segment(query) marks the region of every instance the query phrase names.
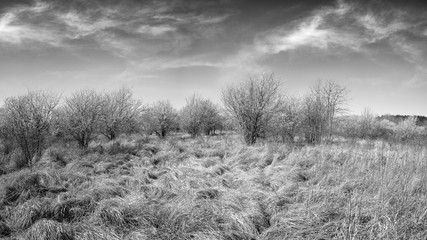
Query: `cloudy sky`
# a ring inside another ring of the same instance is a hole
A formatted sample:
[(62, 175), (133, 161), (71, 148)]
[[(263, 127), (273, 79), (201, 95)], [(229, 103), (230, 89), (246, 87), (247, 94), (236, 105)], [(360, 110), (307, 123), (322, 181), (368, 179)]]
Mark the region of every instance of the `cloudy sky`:
[(274, 72), (277, 79), (283, 81), (286, 92), (292, 95), (303, 95), (316, 79), (333, 80), (350, 89), (350, 110), (354, 113), (360, 113), (366, 106), (376, 113), (427, 115), (427, 4), (415, 1), (338, 1), (316, 0), (308, 1), (204, 0), (8, 0), (1, 0), (0, 5), (0, 99), (20, 94), (33, 89), (47, 89), (67, 95), (76, 89), (93, 88), (107, 91), (125, 85), (133, 88), (135, 96), (146, 102), (168, 99), (179, 108), (185, 103), (185, 98), (196, 92), (219, 103), (221, 89), (233, 82), (243, 80), (249, 73)]

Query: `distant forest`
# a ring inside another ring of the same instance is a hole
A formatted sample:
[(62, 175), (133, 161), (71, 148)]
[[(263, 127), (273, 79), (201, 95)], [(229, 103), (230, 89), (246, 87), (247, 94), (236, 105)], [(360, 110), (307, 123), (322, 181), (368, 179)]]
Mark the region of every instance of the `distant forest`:
[(387, 114), (378, 117), (379, 120), (383, 120), (385, 119), (395, 123), (395, 124), (399, 124), (398, 123), (406, 120), (412, 117), (416, 118), (416, 125), (419, 126), (427, 126), (427, 118), (426, 116), (412, 115), (391, 115)]

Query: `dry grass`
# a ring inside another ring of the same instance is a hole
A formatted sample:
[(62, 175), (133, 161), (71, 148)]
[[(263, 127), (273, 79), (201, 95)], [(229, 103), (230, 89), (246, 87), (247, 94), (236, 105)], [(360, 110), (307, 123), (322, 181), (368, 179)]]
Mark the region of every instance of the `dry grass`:
[(71, 240), (75, 239), (74, 236), (74, 232), (72, 228), (69, 224), (65, 224), (61, 223), (51, 220), (40, 220), (33, 225), (26, 233), (24, 239), (29, 240)]
[(267, 143), (249, 147), (244, 146), (235, 135), (192, 138), (173, 136), (165, 140), (153, 138), (123, 137), (113, 142), (95, 142), (87, 152), (71, 149), (53, 148), (44, 153), (43, 162), (34, 169), (1, 175), (0, 236), (21, 239), (155, 239), (313, 239), (425, 239), (427, 232), (427, 148), (414, 145), (373, 142), (349, 142), (294, 148), (284, 145)]

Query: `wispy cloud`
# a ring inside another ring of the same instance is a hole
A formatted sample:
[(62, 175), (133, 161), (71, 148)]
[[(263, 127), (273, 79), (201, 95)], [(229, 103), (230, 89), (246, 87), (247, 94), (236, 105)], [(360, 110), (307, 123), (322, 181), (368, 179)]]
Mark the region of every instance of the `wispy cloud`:
[(364, 45), (386, 39), (399, 32), (408, 28), (408, 23), (405, 22), (405, 13), (397, 11), (386, 10), (390, 16), (386, 18), (379, 13), (375, 14), (367, 10), (363, 10), (363, 6), (354, 3), (342, 1), (338, 1), (334, 7), (326, 7), (322, 9), (316, 10), (311, 15), (299, 22), (294, 23), (294, 27), (286, 25), (278, 28), (266, 33), (267, 37), (260, 37), (256, 43), (259, 50), (274, 53), (296, 49), (296, 48), (309, 46), (321, 49), (327, 49), (331, 47), (339, 46), (357, 51), (361, 51)]
[(329, 7), (317, 10), (309, 17), (298, 23), (290, 23), (296, 25), (292, 27), (287, 25), (268, 32), (266, 37), (259, 37), (256, 42), (256, 49), (263, 52), (272, 53), (277, 53), (295, 49), (299, 47), (308, 46), (324, 49), (328, 48), (328, 46), (332, 44), (345, 45), (351, 47), (354, 45), (354, 41), (346, 34), (340, 34), (336, 29), (328, 27), (326, 24), (328, 18), (332, 17), (341, 18), (351, 10), (351, 6), (339, 0), (336, 7)]
[(49, 5), (45, 3), (37, 1), (35, 5), (30, 7), (26, 6), (21, 6), (11, 9), (0, 17), (0, 41), (13, 44), (22, 44), (26, 41), (35, 41), (54, 45), (58, 44), (58, 39), (57, 32), (50, 29), (41, 29), (34, 26), (30, 23), (28, 24), (22, 21), (19, 15), (23, 15), (27, 13), (30, 13), (38, 16), (49, 9)]
[[(218, 24), (230, 16), (229, 13), (208, 15), (196, 12), (174, 15), (173, 5), (169, 7), (164, 4), (155, 4), (135, 5), (139, 3), (128, 2), (124, 4), (107, 5), (90, 8), (83, 11), (71, 8), (65, 9), (54, 1), (36, 0), (32, 6), (21, 5), (8, 9), (0, 18), (0, 42), (4, 42), (17, 45), (26, 45), (29, 41), (57, 46), (70, 47), (68, 40), (89, 37), (98, 42), (99, 46), (115, 53), (120, 56), (130, 54), (137, 49), (145, 48), (145, 43), (158, 39), (160, 44), (177, 44), (178, 48), (182, 42), (177, 42), (176, 39), (187, 39), (186, 35), (190, 37), (194, 35), (201, 36), (213, 33), (207, 26)], [(191, 31), (199, 31), (199, 34), (187, 33), (181, 29), (188, 31), (191, 25)]]
[[(410, 12), (388, 7), (374, 11), (369, 8), (350, 1), (337, 1), (334, 7), (326, 7), (315, 10), (308, 16), (267, 31), (258, 34), (252, 46), (244, 46), (236, 56), (229, 60), (240, 66), (244, 58), (244, 64), (264, 70), (257, 62), (270, 55), (287, 52), (303, 48), (312, 48), (330, 54), (340, 54), (344, 51), (351, 51), (364, 54), (375, 61), (375, 56), (378, 52), (372, 52), (371, 44), (387, 44), (393, 51), (397, 55), (414, 65), (415, 71), (414, 78), (407, 80), (411, 85), (423, 83), (427, 84), (427, 79), (425, 74), (427, 67), (425, 56), (427, 51), (427, 40), (424, 28), (427, 24), (423, 24), (427, 19), (415, 19)], [(420, 44), (407, 36), (414, 36), (426, 44)]]

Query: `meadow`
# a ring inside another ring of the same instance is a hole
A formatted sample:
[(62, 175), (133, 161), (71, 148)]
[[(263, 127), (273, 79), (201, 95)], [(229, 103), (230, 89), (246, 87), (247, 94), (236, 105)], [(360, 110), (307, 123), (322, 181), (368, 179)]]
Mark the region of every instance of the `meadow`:
[(174, 133), (163, 139), (139, 134), (123, 135), (111, 142), (102, 137), (92, 141), (87, 149), (82, 149), (77, 146), (58, 142), (46, 149), (39, 161), (18, 171), (5, 171), (0, 177), (0, 235), (2, 239), (74, 239), (78, 240), (125, 239), (131, 240), (202, 239), (234, 240), (245, 239), (270, 240), (277, 239), (426, 239), (427, 232), (427, 147), (419, 144), (392, 143), (380, 140), (343, 140), (315, 145), (287, 144), (274, 142), (258, 141), (255, 145), (247, 146), (239, 134), (228, 132), (222, 135), (191, 137), (187, 134)]

